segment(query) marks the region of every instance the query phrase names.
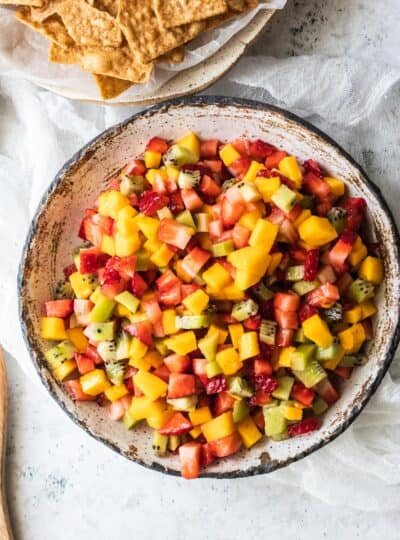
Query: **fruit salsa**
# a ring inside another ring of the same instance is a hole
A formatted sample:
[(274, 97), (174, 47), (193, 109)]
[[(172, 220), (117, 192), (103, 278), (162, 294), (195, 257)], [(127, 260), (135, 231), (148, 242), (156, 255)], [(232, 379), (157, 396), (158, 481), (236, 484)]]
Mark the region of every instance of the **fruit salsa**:
[(367, 211), (365, 200), (347, 196), (345, 182), (331, 176), (313, 159), (300, 164), (296, 157), (261, 140), (203, 141), (193, 132), (174, 142), (154, 137), (147, 144), (142, 159), (132, 159), (85, 212), (78, 234), (84, 243), (74, 251), (72, 264), (64, 269), (65, 279), (56, 286), (55, 298), (45, 303), (46, 316), (41, 319), (41, 338), (55, 342), (44, 356), (56, 379), (64, 384), (74, 401), (93, 401), (106, 408), (110, 417), (132, 430), (144, 423), (154, 429), (153, 450), (158, 457), (178, 453), (182, 475), (192, 479), (215, 460), (252, 447), (265, 437), (278, 441), (312, 432), (321, 426), (321, 415), (338, 400), (342, 381), (349, 378), (354, 368), (364, 363), (363, 344), (374, 337), (371, 319), (377, 311), (374, 301), (377, 286), (383, 281), (383, 266), (376, 245), (364, 242), (361, 230)]

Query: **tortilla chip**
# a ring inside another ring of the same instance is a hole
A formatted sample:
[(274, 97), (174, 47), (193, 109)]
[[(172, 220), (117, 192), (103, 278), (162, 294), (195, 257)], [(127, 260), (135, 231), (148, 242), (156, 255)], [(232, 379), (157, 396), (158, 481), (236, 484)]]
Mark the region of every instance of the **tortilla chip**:
[(48, 0), (43, 3), (42, 7), (31, 7), (31, 16), (33, 21), (39, 22), (43, 22), (48, 17), (57, 13), (59, 5), (67, 0)]
[(91, 6), (83, 0), (68, 0), (58, 5), (57, 11), (61, 16), (70, 36), (73, 38), (77, 45), (87, 47), (119, 47), (122, 42), (122, 33), (115, 20), (112, 16)]
[(167, 62), (173, 64), (178, 64), (184, 61), (185, 55), (185, 50), (183, 46), (181, 46), (157, 58), (157, 62)]
[(198, 35), (205, 27), (205, 22), (196, 22), (171, 29), (164, 29), (160, 25), (152, 5), (152, 0), (120, 0), (118, 15), (117, 19), (123, 33), (134, 56), (144, 63), (148, 62), (164, 54), (189, 41)]
[[(225, 14), (215, 17), (210, 18), (206, 21), (207, 25), (206, 30), (214, 29), (224, 24), (235, 17), (239, 16), (239, 13), (233, 9), (229, 8)], [(259, 4), (258, 0), (227, 0), (228, 5), (230, 4), (234, 5), (238, 8), (240, 4), (241, 10), (240, 14), (244, 13), (253, 9)]]
[(157, 17), (162, 27), (169, 28), (202, 20), (225, 13), (227, 10), (227, 5), (225, 0), (210, 0), (206, 2), (202, 0), (153, 0), (153, 4)]
[(259, 4), (258, 0), (226, 0), (229, 9), (237, 12), (241, 12), (246, 11), (255, 7)]
[(88, 0), (88, 1), (92, 6), (101, 11), (104, 11), (108, 13), (113, 17), (116, 18), (118, 11), (119, 0)]
[(131, 87), (133, 83), (125, 80), (107, 76), (96, 74), (92, 74), (98, 87), (102, 99), (106, 100), (111, 99), (116, 97)]
[(16, 5), (27, 6), (42, 7), (44, 2), (44, 0), (0, 0), (0, 4), (9, 5)]
[(37, 31), (38, 32), (55, 43), (65, 47), (74, 45), (74, 41), (68, 33), (60, 17), (56, 14), (49, 17), (44, 22), (36, 22), (32, 20), (31, 11), (27, 8), (21, 8), (15, 12), (15, 17), (22, 23)]
[(122, 47), (118, 49), (108, 48), (101, 49), (95, 48), (85, 48), (76, 46), (64, 48), (52, 43), (49, 50), (49, 60), (56, 63), (73, 64), (77, 64), (84, 70), (89, 72), (108, 76), (130, 81), (134, 83), (143, 83), (148, 81), (153, 70), (153, 63), (141, 64), (134, 59), (127, 46)]

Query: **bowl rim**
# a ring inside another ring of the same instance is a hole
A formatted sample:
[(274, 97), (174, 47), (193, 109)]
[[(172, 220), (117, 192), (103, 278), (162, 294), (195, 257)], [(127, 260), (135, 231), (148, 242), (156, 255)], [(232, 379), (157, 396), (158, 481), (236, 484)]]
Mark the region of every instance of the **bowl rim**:
[[(28, 230), (20, 259), (17, 278), (18, 296), (18, 312), (24, 341), (30, 357), (43, 384), (52, 398), (71, 420), (91, 436), (127, 459), (147, 468), (173, 476), (180, 476), (180, 472), (155, 462), (147, 464), (138, 457), (128, 456), (115, 444), (101, 436), (95, 434), (79, 419), (65, 405), (58, 397), (45, 376), (36, 357), (36, 349), (29, 336), (29, 331), (24, 314), (24, 305), (25, 261), (35, 237), (37, 224), (43, 209), (68, 169), (83, 157), (82, 156), (102, 139), (117, 133), (136, 119), (168, 111), (168, 109), (190, 106), (206, 107), (212, 105), (245, 108), (273, 113), (298, 124), (332, 146), (337, 152), (355, 168), (362, 178), (362, 180), (375, 195), (390, 224), (390, 233), (394, 241), (395, 258), (400, 262), (400, 235), (393, 215), (380, 189), (369, 177), (363, 169), (336, 141), (309, 122), (291, 112), (271, 104), (243, 98), (212, 95), (204, 96), (187, 96), (164, 101), (146, 108), (132, 115), (123, 121), (108, 128), (92, 139), (73, 155), (59, 170), (41, 198)], [(224, 479), (241, 478), (269, 473), (284, 467), (309, 455), (330, 443), (340, 435), (354, 422), (378, 388), (391, 363), (400, 340), (400, 305), (396, 316), (397, 320), (386, 356), (368, 390), (362, 393), (359, 401), (353, 407), (349, 417), (336, 428), (333, 432), (305, 450), (292, 457), (281, 460), (270, 460), (247, 469), (224, 472), (203, 472), (199, 478), (211, 478)]]

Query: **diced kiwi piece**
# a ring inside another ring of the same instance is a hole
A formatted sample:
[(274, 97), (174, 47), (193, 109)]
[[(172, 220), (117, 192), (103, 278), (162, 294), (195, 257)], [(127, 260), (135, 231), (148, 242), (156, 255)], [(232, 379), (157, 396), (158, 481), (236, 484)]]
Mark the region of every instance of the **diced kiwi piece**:
[(304, 370), (299, 371), (293, 370), (295, 377), (299, 379), (307, 388), (311, 388), (320, 382), (327, 377), (327, 373), (319, 363), (317, 360), (311, 360), (308, 364)]
[(108, 379), (115, 385), (123, 384), (127, 364), (127, 360), (121, 360), (111, 361), (105, 360), (105, 368)]
[(124, 425), (127, 430), (131, 429), (137, 425), (138, 423), (139, 425), (140, 420), (135, 419), (130, 413), (129, 410), (125, 412), (125, 413), (122, 420)]
[(232, 395), (243, 398), (250, 397), (253, 395), (254, 391), (250, 384), (243, 378), (239, 376), (234, 376), (229, 379), (228, 383), (229, 391)]
[(138, 298), (128, 291), (124, 291), (114, 297), (115, 301), (127, 308), (131, 313), (135, 313), (139, 307), (140, 301)]
[(214, 257), (222, 257), (227, 255), (235, 250), (235, 246), (234, 245), (233, 240), (229, 239), (224, 241), (223, 241), (212, 245), (212, 253)]
[(343, 208), (339, 207), (332, 207), (328, 212), (327, 216), (329, 221), (335, 229), (339, 234), (342, 233), (345, 227), (345, 219), (347, 212)]
[(359, 278), (352, 282), (348, 289), (348, 295), (350, 299), (357, 303), (361, 303), (365, 301), (374, 297), (374, 288), (373, 284), (369, 282)]
[(284, 416), (280, 407), (272, 407), (267, 409), (263, 408), (264, 417), (265, 421), (265, 434), (268, 436), (275, 436), (280, 435), (286, 432), (287, 425), (287, 421)]
[(117, 338), (116, 351), (116, 360), (128, 359), (130, 355), (131, 337), (128, 333), (121, 329)]
[(237, 184), (237, 186), (240, 190), (242, 196), (245, 202), (249, 203), (251, 202), (255, 202), (261, 199), (261, 197), (260, 193), (256, 187), (256, 186), (251, 183), (242, 181)]
[(315, 354), (315, 358), (320, 361), (322, 362), (326, 362), (334, 359), (337, 358), (341, 348), (339, 343), (337, 341), (333, 341), (331, 345), (325, 348), (320, 347), (318, 346)]
[(177, 221), (182, 224), (192, 228), (195, 229), (195, 223), (192, 215), (190, 211), (186, 209), (178, 214), (176, 217), (176, 221)]
[(174, 217), (172, 213), (168, 207), (164, 207), (158, 210), (157, 211), (157, 216), (159, 220), (166, 219), (173, 219)]
[(204, 314), (200, 315), (191, 315), (175, 316), (175, 324), (177, 328), (182, 329), (193, 329), (208, 328), (210, 324), (210, 318), (209, 314)]
[(309, 339), (305, 336), (304, 331), (302, 328), (299, 328), (296, 332), (294, 336), (294, 341), (297, 343), (311, 343)]
[(288, 400), (290, 395), (291, 390), (294, 383), (294, 378), (289, 376), (282, 376), (284, 377), (279, 377), (277, 380), (279, 384), (278, 388), (273, 392), (272, 391), (272, 396), (277, 399), (284, 400)]
[(208, 335), (198, 341), (198, 347), (206, 359), (210, 362), (214, 362), (216, 358), (216, 354), (218, 342), (219, 334), (216, 332)]
[(227, 191), (227, 190), (237, 184), (237, 180), (235, 178), (231, 178), (226, 180), (222, 183), (221, 188), (223, 192)]
[(271, 407), (275, 407), (279, 406), (280, 403), (279, 400), (275, 399), (272, 399), (270, 402), (262, 406), (263, 412), (265, 412), (265, 410), (271, 408)]
[(164, 338), (153, 338), (153, 344), (156, 349), (162, 356), (166, 356), (167, 355), (169, 350)]
[(275, 205), (284, 212), (286, 213), (290, 212), (296, 201), (296, 193), (284, 184), (282, 184), (277, 191), (273, 194), (271, 198)]
[(290, 437), (286, 429), (285, 431), (279, 434), (275, 435), (271, 435), (271, 439), (276, 442), (280, 442), (281, 441), (286, 440)]
[(152, 448), (155, 455), (160, 457), (165, 455), (167, 451), (168, 443), (168, 436), (160, 434), (158, 431), (154, 431), (152, 444)]
[(312, 209), (314, 206), (314, 197), (310, 195), (303, 195), (299, 202), (300, 206), (305, 209)]
[(304, 276), (304, 265), (295, 265), (293, 266), (288, 267), (286, 273), (286, 279), (289, 281), (299, 282), (299, 281), (303, 280)]
[(58, 299), (69, 299), (74, 298), (74, 292), (71, 285), (69, 281), (61, 281), (57, 283), (55, 290), (55, 298)]
[(188, 164), (194, 164), (198, 161), (196, 156), (188, 149), (178, 145), (174, 143), (163, 156), (163, 161), (166, 166), (175, 166), (179, 167)]
[(188, 170), (182, 169), (179, 173), (178, 184), (181, 189), (191, 189), (196, 187), (200, 184), (201, 178), (201, 174), (200, 170)]
[(59, 343), (55, 346), (48, 350), (45, 354), (45, 358), (49, 366), (52, 370), (56, 369), (66, 361), (72, 359), (76, 351), (75, 347), (70, 341), (66, 340)]
[(320, 284), (319, 280), (309, 281), (300, 280), (296, 282), (295, 282), (292, 287), (295, 292), (300, 296), (302, 296), (312, 291), (317, 288)]
[(89, 321), (92, 322), (99, 323), (108, 321), (112, 315), (113, 312), (116, 305), (115, 301), (103, 295), (100, 295), (95, 305), (89, 314)]
[(198, 214), (194, 214), (194, 219), (196, 227), (197, 232), (208, 232), (209, 228), (209, 224), (211, 220), (210, 216), (208, 214), (204, 213), (196, 213)]
[(207, 363), (205, 368), (206, 374), (208, 378), (211, 378), (223, 373), (223, 372), (221, 368), (218, 363), (215, 360)]
[(240, 322), (245, 320), (254, 315), (258, 312), (259, 307), (257, 303), (251, 299), (247, 299), (234, 304), (231, 314), (233, 318)]
[(115, 329), (115, 324), (114, 320), (109, 322), (97, 323), (90, 323), (83, 332), (91, 340), (100, 342), (103, 341), (110, 341), (114, 339)]
[(291, 366), (293, 370), (303, 371), (306, 367), (308, 363), (313, 357), (316, 349), (315, 345), (311, 344), (302, 344), (296, 348), (296, 352), (291, 355)]
[(259, 283), (259, 284), (254, 287), (253, 287), (252, 291), (258, 298), (262, 300), (267, 301), (273, 298), (274, 297), (274, 293), (262, 282)]
[(181, 443), (181, 439), (180, 436), (174, 435), (168, 437), (168, 449), (172, 452), (173, 452), (179, 447)]
[(196, 394), (192, 395), (178, 398), (171, 399), (167, 399), (167, 403), (175, 410), (180, 411), (187, 411), (185, 412), (193, 411), (196, 407), (197, 403), (197, 399), (198, 399)]
[(147, 271), (149, 268), (150, 263), (150, 259), (149, 254), (143, 249), (139, 249), (135, 254), (137, 258), (136, 263), (135, 270), (138, 271)]
[(356, 354), (352, 355), (345, 355), (342, 359), (339, 364), (340, 367), (351, 367), (363, 365), (366, 363), (367, 359), (368, 358), (364, 355), (360, 354)]
[(328, 405), (320, 396), (316, 396), (311, 407), (316, 415), (319, 415), (325, 412), (328, 408)]
[(259, 337), (260, 341), (266, 344), (270, 345), (274, 345), (276, 337), (277, 323), (269, 320), (263, 319), (260, 326), (259, 333)]
[(341, 304), (340, 303), (336, 303), (329, 308), (323, 310), (322, 314), (323, 316), (329, 323), (333, 323), (341, 321), (343, 318), (343, 308)]
[(122, 175), (120, 185), (120, 190), (123, 195), (128, 196), (134, 193), (138, 194), (142, 192), (145, 188), (145, 180), (143, 176), (139, 175)]
[(116, 361), (117, 359), (116, 355), (117, 347), (115, 341), (103, 341), (99, 343), (97, 347), (97, 351), (100, 356), (103, 360), (104, 362), (109, 361)]
[(233, 411), (232, 411), (234, 423), (238, 423), (245, 419), (248, 415), (250, 410), (249, 407), (244, 399), (243, 399), (235, 401), (233, 407)]

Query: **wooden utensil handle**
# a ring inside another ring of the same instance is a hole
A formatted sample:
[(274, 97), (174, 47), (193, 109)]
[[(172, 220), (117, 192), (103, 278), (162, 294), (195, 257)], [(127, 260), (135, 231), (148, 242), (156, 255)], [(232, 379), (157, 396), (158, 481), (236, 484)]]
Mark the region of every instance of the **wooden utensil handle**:
[(13, 539), (8, 512), (6, 496), (5, 481), (6, 444), (7, 422), (8, 397), (7, 376), (3, 352), (3, 351), (0, 345), (0, 475), (1, 473), (0, 482), (0, 540), (11, 540)]

